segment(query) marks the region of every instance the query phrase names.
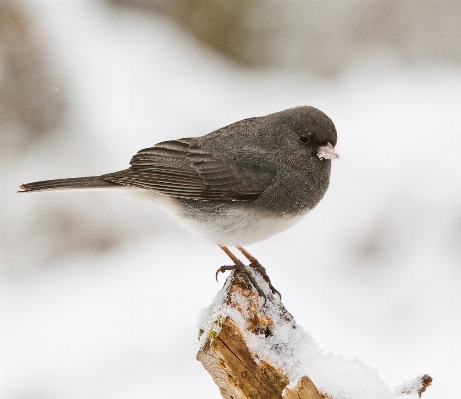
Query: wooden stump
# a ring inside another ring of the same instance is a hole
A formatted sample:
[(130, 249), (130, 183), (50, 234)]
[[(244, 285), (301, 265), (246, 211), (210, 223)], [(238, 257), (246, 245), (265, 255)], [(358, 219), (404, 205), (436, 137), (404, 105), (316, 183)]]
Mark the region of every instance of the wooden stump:
[[(283, 398), (292, 399), (322, 399), (326, 397), (319, 393), (312, 382), (306, 377), (301, 380), (297, 387), (284, 393), (285, 389), (289, 383), (288, 377), (284, 371), (261, 358), (249, 348), (245, 336), (245, 332), (265, 336), (270, 335), (273, 321), (264, 311), (266, 307), (261, 305), (266, 301), (271, 301), (272, 309), (276, 308), (285, 320), (296, 328), (293, 318), (278, 299), (268, 292), (268, 297), (264, 300), (241, 273), (233, 272), (223, 288), (221, 300), (244, 316), (241, 321), (237, 324), (229, 315), (224, 318), (218, 316), (213, 322), (213, 327), (209, 330), (202, 346), (198, 353), (197, 358), (209, 373), (220, 390), (222, 397), (226, 399), (279, 399)], [(243, 319), (245, 321), (244, 332), (241, 325)], [(201, 336), (205, 333), (202, 329)]]
[[(246, 275), (240, 272), (233, 271), (205, 315), (199, 335), (201, 345), (197, 358), (210, 374), (218, 387), (223, 398), (228, 399), (333, 399), (328, 392), (320, 392), (309, 377), (300, 375), (292, 381), (288, 371), (282, 368), (278, 355), (285, 356), (279, 346), (260, 349), (254, 342), (261, 342), (276, 335), (281, 323), (285, 329), (299, 329), (292, 316), (285, 308), (278, 296), (274, 296), (261, 276), (255, 272), (253, 276), (267, 297), (262, 297), (252, 285)], [(415, 393), (422, 394), (432, 381), (431, 377), (424, 375), (402, 385), (397, 391), (396, 398)], [(293, 350), (291, 345), (287, 351)]]

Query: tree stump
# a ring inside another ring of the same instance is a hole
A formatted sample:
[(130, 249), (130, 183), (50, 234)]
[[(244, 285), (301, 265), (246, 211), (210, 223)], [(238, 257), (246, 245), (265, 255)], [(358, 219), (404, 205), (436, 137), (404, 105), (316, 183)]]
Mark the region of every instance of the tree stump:
[[(321, 380), (321, 372), (317, 378), (324, 388), (319, 390), (309, 376), (303, 374), (302, 361), (298, 352), (305, 354), (301, 349), (318, 357), (324, 356), (311, 337), (296, 324), (292, 316), (285, 308), (277, 295), (273, 295), (266, 281), (255, 271), (251, 270), (254, 280), (259, 284), (259, 290), (255, 289), (246, 275), (238, 271), (233, 271), (209, 308), (202, 312), (199, 335), (200, 347), (197, 358), (210, 374), (224, 399), (334, 399), (338, 396), (333, 389), (335, 385)], [(420, 396), (432, 380), (429, 376), (424, 375), (401, 385), (393, 395), (387, 386), (375, 376), (377, 382), (369, 397), (373, 397), (379, 389), (392, 397), (400, 398), (416, 393)], [(367, 381), (372, 370), (360, 363), (364, 371), (364, 381)], [(338, 362), (354, 362), (338, 356)], [(324, 366), (320, 366), (322, 373), (330, 373)], [(334, 372), (338, 373), (337, 367), (332, 373), (334, 381)], [(361, 382), (361, 375), (356, 378)], [(333, 386), (330, 393), (328, 386)], [(265, 294), (265, 299), (260, 293)], [(342, 374), (348, 375), (349, 371)]]

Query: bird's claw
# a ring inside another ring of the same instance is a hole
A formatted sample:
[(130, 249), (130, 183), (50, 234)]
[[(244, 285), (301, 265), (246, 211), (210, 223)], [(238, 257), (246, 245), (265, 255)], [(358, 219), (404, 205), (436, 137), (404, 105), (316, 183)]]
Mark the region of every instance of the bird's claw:
[(215, 276), (217, 283), (218, 281), (218, 274), (221, 273), (225, 273), (223, 272), (231, 270), (235, 270), (238, 268), (234, 265), (230, 266), (222, 266), (217, 269)]

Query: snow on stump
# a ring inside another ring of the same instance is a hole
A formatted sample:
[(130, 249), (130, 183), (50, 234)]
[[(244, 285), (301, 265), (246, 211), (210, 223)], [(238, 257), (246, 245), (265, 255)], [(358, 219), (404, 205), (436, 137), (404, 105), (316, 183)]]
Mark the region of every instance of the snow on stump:
[(285, 308), (277, 295), (273, 295), (268, 285), (260, 275), (251, 270), (253, 277), (266, 297), (262, 297), (252, 285), (248, 277), (240, 272), (233, 271), (211, 305), (202, 311), (199, 320), (199, 331), (200, 347), (197, 358), (209, 373), (220, 390), (222, 397), (226, 399), (394, 399), (418, 398), (431, 383), (433, 379), (426, 375), (418, 377), (403, 384), (392, 392), (388, 386), (380, 380), (376, 372), (358, 360), (350, 360), (321, 351), (311, 336), (296, 324), (292, 316)]

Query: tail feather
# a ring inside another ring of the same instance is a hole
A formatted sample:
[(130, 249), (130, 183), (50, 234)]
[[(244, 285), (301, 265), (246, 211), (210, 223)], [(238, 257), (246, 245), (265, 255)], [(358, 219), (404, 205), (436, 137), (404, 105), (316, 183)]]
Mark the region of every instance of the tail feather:
[(118, 184), (113, 183), (103, 180), (98, 176), (91, 176), (89, 177), (71, 178), (50, 180), (34, 182), (20, 185), (21, 191), (18, 193), (36, 191), (53, 190), (74, 189), (93, 188), (106, 188), (118, 186)]

